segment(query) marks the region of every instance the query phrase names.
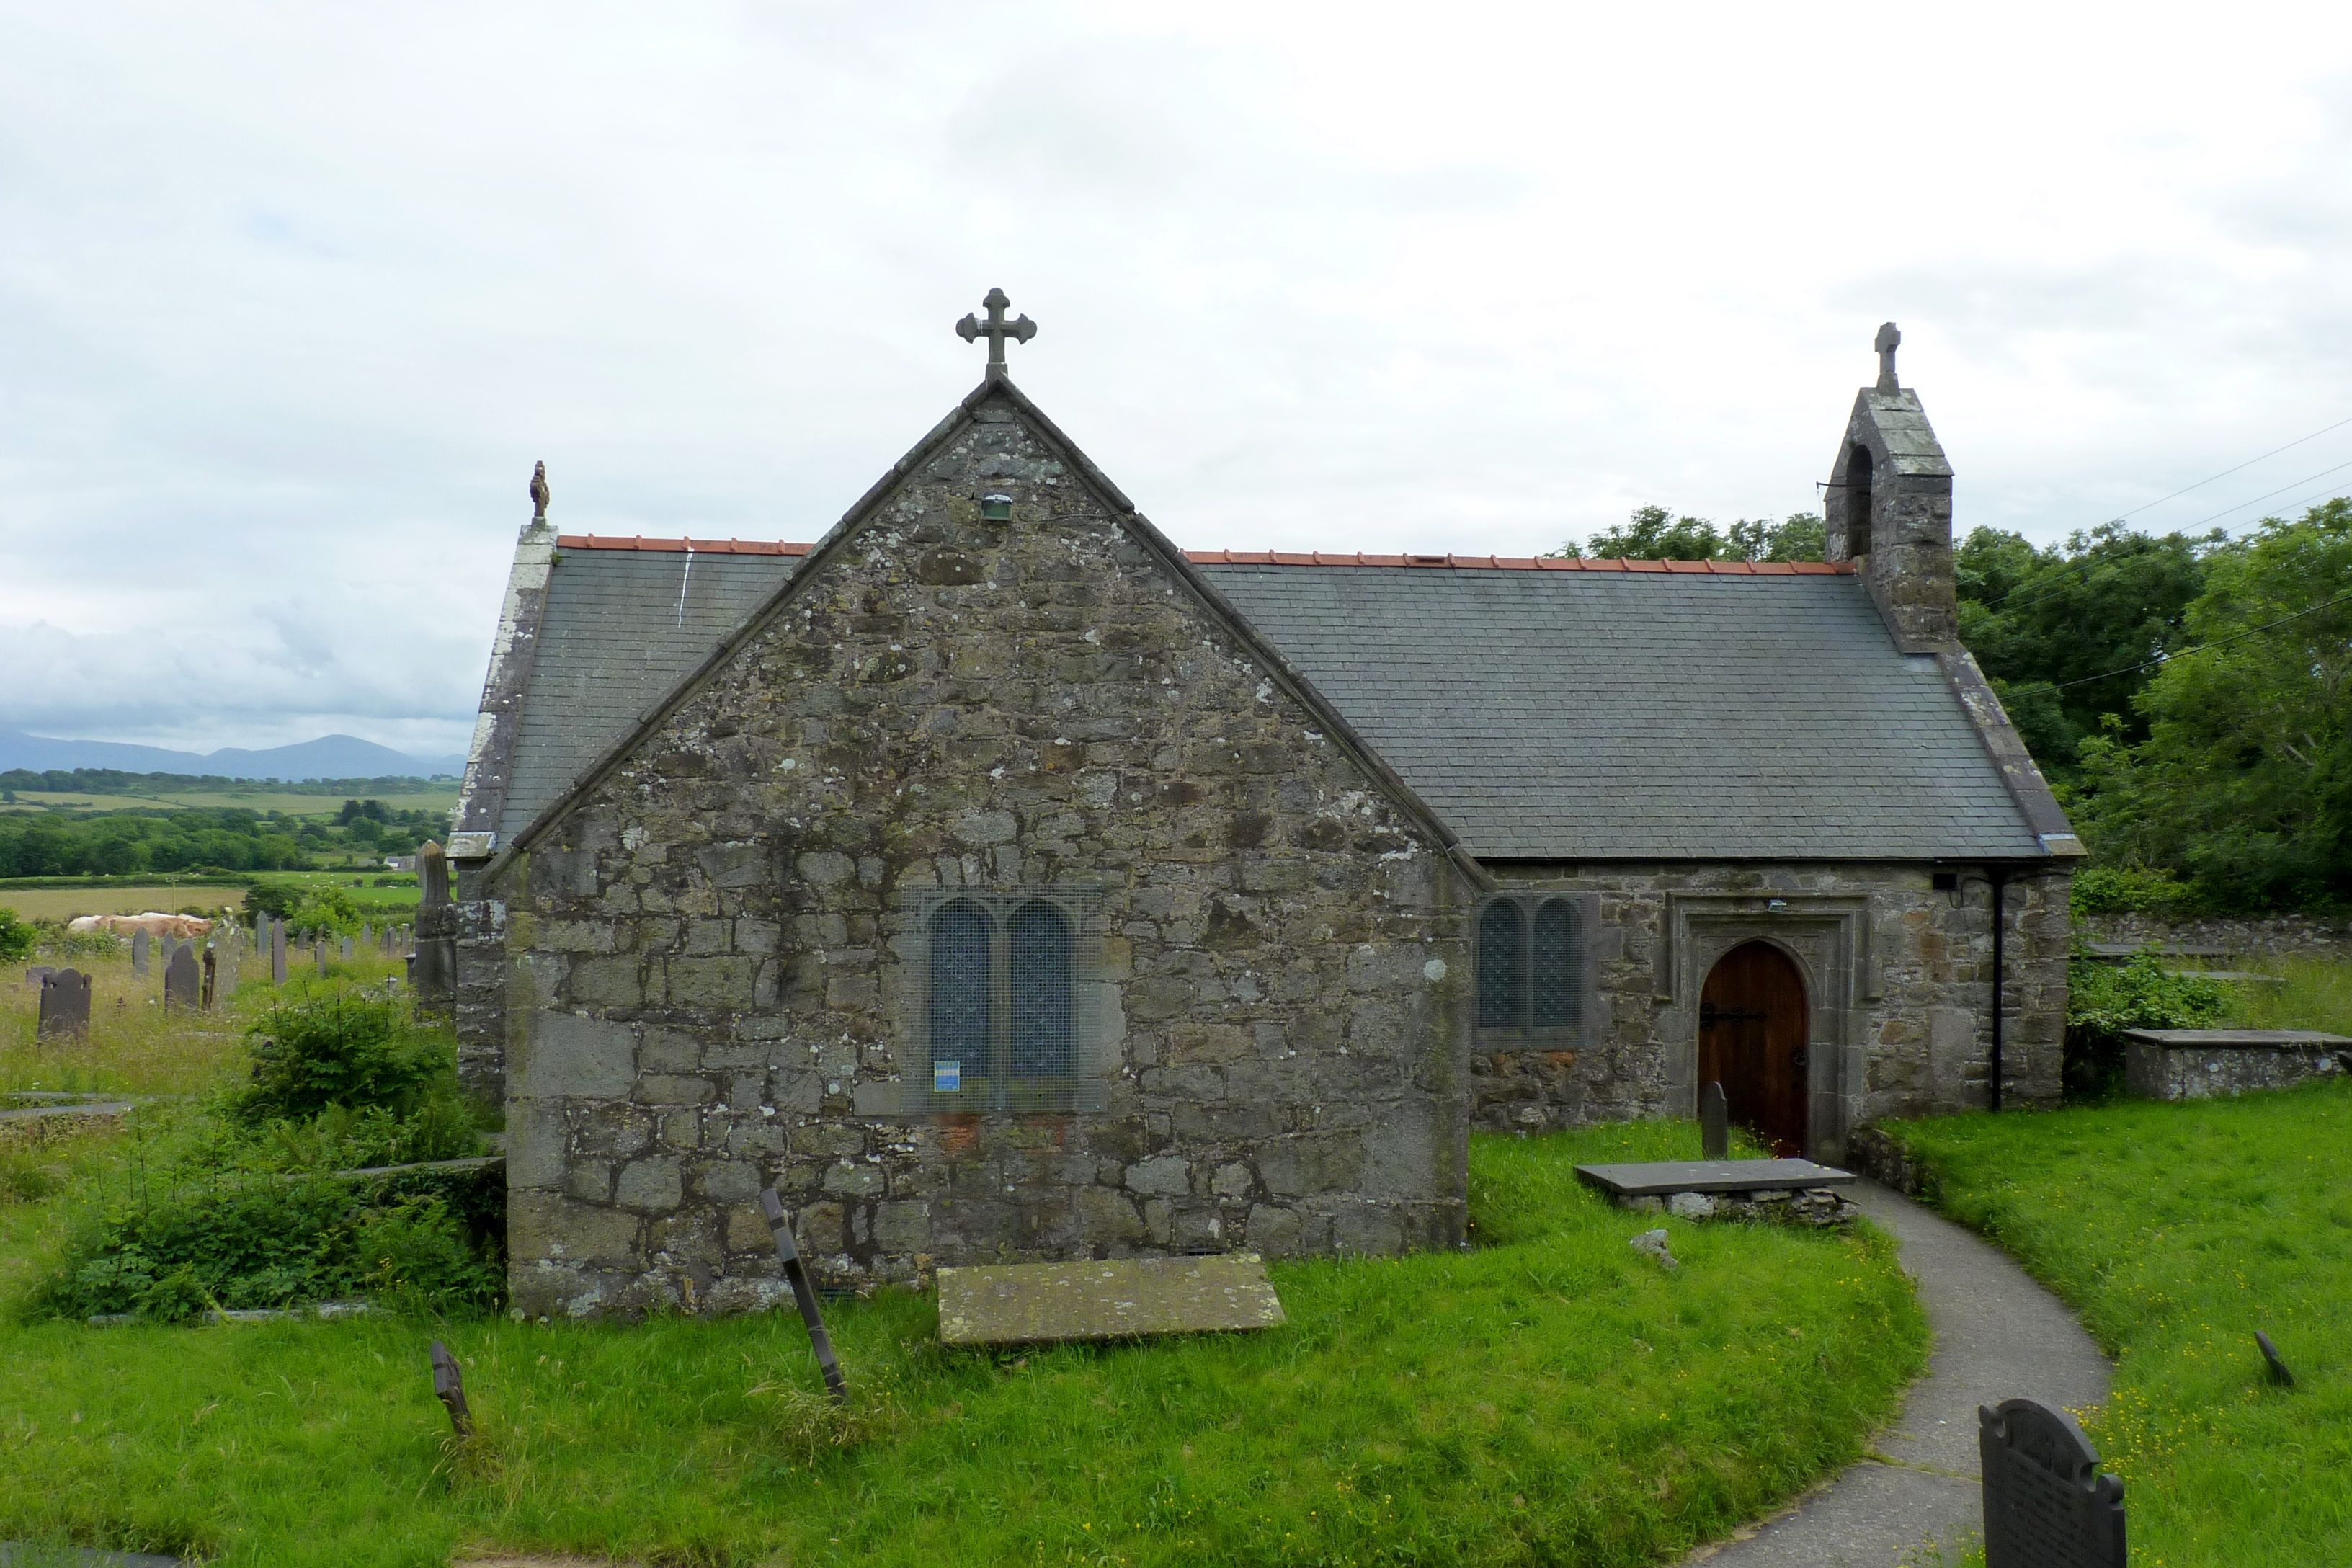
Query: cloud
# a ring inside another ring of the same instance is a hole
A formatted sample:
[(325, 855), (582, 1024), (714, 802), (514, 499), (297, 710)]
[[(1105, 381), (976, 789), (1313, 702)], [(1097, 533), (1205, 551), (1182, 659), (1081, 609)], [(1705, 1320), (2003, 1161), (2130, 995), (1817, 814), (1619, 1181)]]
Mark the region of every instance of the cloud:
[[(645, 11), (430, 4), (378, 13), (247, 5), (14, 7), (0, 78), (0, 726), (193, 745), (270, 744), (331, 729), (424, 751), (463, 745), (533, 459), (547, 459), (567, 529), (814, 538), (971, 384), (979, 363), (949, 329), (993, 284), (1042, 324), (1014, 374), (1159, 522), (1192, 545), (1532, 551), (1593, 531), (1647, 500), (1727, 519), (1811, 507), (1881, 320), (1903, 321), (1904, 359), (1959, 468), (1960, 518), (2055, 539), (2352, 413), (2348, 30), (2322, 6), (2257, 6), (2222, 31), (2159, 9), (2120, 31), (2105, 7), (1832, 8), (1299, 5), (738, 6), (711, 1)], [(2168, 527), (2352, 457), (2351, 429), (2145, 515)]]

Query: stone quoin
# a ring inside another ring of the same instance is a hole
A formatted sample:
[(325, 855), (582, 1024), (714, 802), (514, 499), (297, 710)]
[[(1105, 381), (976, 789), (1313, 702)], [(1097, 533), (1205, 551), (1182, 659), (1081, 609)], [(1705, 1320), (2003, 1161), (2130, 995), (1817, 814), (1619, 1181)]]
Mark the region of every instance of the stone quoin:
[(1010, 380), (1003, 352), (1035, 332), (992, 291), (985, 378), (816, 543), (557, 534), (536, 476), (446, 852), (456, 885), (418, 920), (419, 1000), (455, 1016), (467, 1082), (507, 1105), (512, 1300), (529, 1315), (743, 1310), (786, 1300), (758, 1193), (780, 1191), (811, 1269), (830, 1287), (922, 1280), (938, 1266), (1196, 1253), (1388, 1253), (1462, 1239), (1467, 1132), (1696, 1112), (1703, 1059), (1725, 1084), (1728, 1113), (1797, 1154), (1834, 1163), (1864, 1121), (1989, 1102), (2056, 1100), (2074, 836), (1951, 626), (1949, 470), (1913, 394), (1883, 378), (1859, 395), (1840, 447), (1829, 563), (1667, 563), (1179, 551)]

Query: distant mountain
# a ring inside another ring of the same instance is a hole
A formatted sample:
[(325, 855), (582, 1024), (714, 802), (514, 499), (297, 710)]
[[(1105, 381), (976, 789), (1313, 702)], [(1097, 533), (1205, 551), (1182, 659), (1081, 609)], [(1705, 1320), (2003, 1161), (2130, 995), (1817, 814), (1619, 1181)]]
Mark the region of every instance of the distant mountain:
[(110, 768), (132, 773), (156, 773), (280, 780), (377, 778), (463, 773), (464, 757), (433, 757), (411, 755), (352, 736), (337, 734), (291, 745), (261, 750), (225, 749), (203, 754), (134, 744), (45, 738), (14, 731), (0, 731), (0, 769), (67, 770), (77, 768)]

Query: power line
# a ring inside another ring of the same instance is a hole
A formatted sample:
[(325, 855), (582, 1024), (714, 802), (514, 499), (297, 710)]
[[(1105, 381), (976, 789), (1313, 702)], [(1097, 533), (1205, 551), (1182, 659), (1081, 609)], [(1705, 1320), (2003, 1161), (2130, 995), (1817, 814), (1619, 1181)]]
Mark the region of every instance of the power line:
[[(2118, 522), (2226, 477), (2336, 430), (2352, 424), (2352, 417), (2347, 417), (2240, 464), (2202, 479), (2166, 496), (2123, 513), (2111, 521)], [(2231, 508), (2188, 526), (2195, 528), (2264, 500), (2282, 492), (2275, 490), (2266, 495)], [(2294, 481), (2281, 489), (2291, 489), (2352, 465), (2348, 462)], [(2096, 558), (2086, 556), (2067, 564), (2063, 571), (2069, 573), (2098, 564)], [(1984, 602), (1988, 609), (2000, 608), (2025, 585), (2021, 584), (1997, 599)], [(2053, 581), (2040, 584), (2047, 591), (2029, 597), (2024, 604), (2034, 603), (2056, 591), (2060, 584)]]
[(2062, 690), (2075, 686), (2111, 679), (2225, 646), (2302, 618), (2352, 598), (2352, 589), (2326, 601), (2258, 626), (2173, 653), (2157, 656), (2136, 664), (2099, 675), (2055, 684), (2052, 689)]
[(2347, 417), (2322, 429), (2204, 479), (2122, 514), (2116, 521), (2119, 521), (2228, 476), (2347, 425), (2352, 425), (2352, 417)]

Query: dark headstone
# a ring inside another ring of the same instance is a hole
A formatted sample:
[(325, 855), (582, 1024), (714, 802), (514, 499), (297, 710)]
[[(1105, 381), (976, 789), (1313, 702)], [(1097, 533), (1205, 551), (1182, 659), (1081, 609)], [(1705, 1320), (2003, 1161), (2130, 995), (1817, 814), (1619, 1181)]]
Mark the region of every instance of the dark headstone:
[(131, 944), (131, 963), (134, 974), (144, 975), (149, 973), (151, 940), (150, 933), (142, 929), (134, 933)]
[(429, 1354), (434, 1373), (435, 1392), (448, 1412), (456, 1435), (460, 1438), (471, 1436), (472, 1426), (459, 1364), (441, 1341), (431, 1341)]
[(2263, 1331), (2255, 1331), (2254, 1337), (2266, 1363), (2269, 1373), (2275, 1384), (2283, 1387), (2294, 1387), (2295, 1379), (2280, 1356), (2273, 1344)]
[(91, 987), (90, 977), (69, 968), (47, 973), (42, 980), (37, 1032), (38, 1037), (87, 1037), (89, 1026)]
[(219, 974), (219, 956), (215, 949), (207, 945), (202, 954), (202, 978), (200, 1005), (209, 1011), (215, 1004)]
[(195, 1007), (201, 1005), (201, 971), (194, 942), (175, 946), (165, 969), (163, 985), (163, 1005), (168, 1009), (178, 1007)]
[(776, 1191), (772, 1187), (762, 1191), (759, 1200), (777, 1247), (781, 1267), (793, 1290), (829, 1393), (837, 1405), (848, 1404), (845, 1384), (821, 1314), (817, 1297), (799, 1255), (790, 1225)]
[(1702, 1158), (1710, 1161), (1723, 1160), (1728, 1157), (1727, 1096), (1719, 1081), (1710, 1081), (1703, 1087), (1699, 1100), (1699, 1115), (1702, 1136)]
[(1979, 1408), (1982, 1500), (1987, 1568), (2125, 1568), (2126, 1524), (2120, 1479), (2098, 1473), (2098, 1457), (2077, 1423), (2065, 1413), (2028, 1398)]

